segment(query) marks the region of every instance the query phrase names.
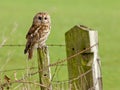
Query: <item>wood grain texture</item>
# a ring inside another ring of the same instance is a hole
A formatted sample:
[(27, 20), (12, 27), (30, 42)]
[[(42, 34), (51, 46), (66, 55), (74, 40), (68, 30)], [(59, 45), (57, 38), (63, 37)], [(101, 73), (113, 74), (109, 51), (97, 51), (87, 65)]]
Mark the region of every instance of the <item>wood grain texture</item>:
[(46, 47), (41, 47), (43, 48), (39, 48), (37, 49), (38, 59), (38, 68), (40, 72), (39, 73), (39, 78), (40, 84), (42, 84), (46, 86), (47, 87), (49, 88), (41, 87), (40, 86), (40, 90), (51, 90), (52, 86), (51, 88), (51, 75), (50, 68), (46, 67), (50, 64), (49, 55), (48, 48)]
[[(67, 57), (69, 57), (79, 52), (80, 51), (84, 50), (89, 47), (90, 47), (89, 29), (87, 27), (81, 26), (75, 26), (72, 28), (67, 32), (66, 32), (65, 36), (66, 46)], [(93, 57), (93, 52), (91, 52), (91, 49), (73, 58), (67, 62), (68, 66), (68, 68), (69, 80), (73, 79), (83, 74), (87, 71), (91, 69), (92, 69)], [(71, 87), (70, 85), (71, 89), (69, 90), (88, 90), (93, 87), (93, 82), (92, 71), (90, 72), (81, 78), (73, 82), (71, 82)]]

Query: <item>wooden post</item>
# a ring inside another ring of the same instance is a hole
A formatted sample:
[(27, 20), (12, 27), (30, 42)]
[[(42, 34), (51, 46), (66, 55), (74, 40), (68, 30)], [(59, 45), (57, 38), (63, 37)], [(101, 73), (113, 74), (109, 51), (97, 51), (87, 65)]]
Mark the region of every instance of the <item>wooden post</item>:
[(38, 70), (40, 71), (39, 74), (39, 80), (40, 84), (42, 84), (48, 88), (42, 87), (40, 87), (40, 90), (52, 90), (51, 81), (51, 77), (50, 68), (46, 67), (50, 64), (49, 55), (48, 48), (46, 47), (41, 47), (43, 48), (39, 48), (37, 49), (38, 59)]
[[(72, 60), (68, 60), (67, 65), (68, 63), (68, 68), (69, 80), (76, 78), (81, 75), (88, 71), (90, 72), (83, 76), (81, 78), (74, 81), (70, 82), (70, 87), (69, 85), (70, 90), (101, 90), (103, 89), (96, 89), (95, 86), (94, 82), (93, 81), (94, 77), (92, 76), (96, 76), (93, 73), (93, 66), (92, 66), (95, 60), (95, 54), (93, 50), (91, 49), (88, 50), (84, 52), (85, 53), (80, 54), (73, 58), (70, 59)], [(69, 57), (77, 53), (86, 49), (86, 48), (90, 47), (95, 44), (99, 42), (90, 43), (93, 42), (90, 40), (95, 39), (97, 39), (90, 36), (91, 35), (90, 32), (91, 32), (90, 29), (82, 25), (79, 26), (75, 26), (65, 34), (66, 45), (67, 57)], [(94, 35), (98, 34), (97, 33), (96, 31), (91, 31), (94, 32)], [(100, 86), (99, 88), (101, 88)]]
[[(102, 79), (101, 70), (101, 66), (100, 59), (98, 53), (98, 45), (94, 46), (92, 49), (91, 47), (91, 51), (94, 53), (93, 66), (92, 64), (93, 77), (93, 81), (95, 90), (102, 90), (103, 88)], [(93, 45), (94, 43), (98, 43), (98, 33), (95, 31), (89, 31), (90, 41), (90, 45)]]

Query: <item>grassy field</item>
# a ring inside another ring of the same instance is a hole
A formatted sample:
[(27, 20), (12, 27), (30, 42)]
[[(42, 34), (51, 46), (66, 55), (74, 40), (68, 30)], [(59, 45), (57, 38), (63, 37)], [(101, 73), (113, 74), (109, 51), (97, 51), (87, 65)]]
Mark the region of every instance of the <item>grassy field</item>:
[[(118, 0), (111, 1), (109, 0), (0, 0), (0, 43), (1, 43), (5, 40), (6, 40), (5, 44), (25, 44), (26, 40), (25, 41), (25, 36), (28, 30), (31, 25), (33, 16), (38, 12), (43, 11), (50, 13), (52, 20), (52, 27), (51, 34), (47, 42), (47, 44), (63, 44), (65, 43), (64, 36), (65, 32), (75, 25), (82, 24), (92, 28), (98, 31), (99, 33), (99, 52), (101, 59), (103, 80), (104, 90), (119, 90), (120, 86), (120, 77), (118, 77), (120, 73), (119, 65), (120, 61), (119, 59), (120, 57), (119, 51), (120, 49), (119, 45), (120, 33), (119, 27), (120, 25), (120, 4), (119, 6), (120, 1)], [(29, 66), (37, 66), (36, 54), (32, 61), (27, 62), (27, 56), (23, 54), (24, 47), (1, 47), (0, 50), (0, 71), (5, 70), (19, 68), (25, 68)], [(51, 63), (64, 58), (66, 57), (65, 48), (66, 47), (50, 47), (49, 46)], [(0, 79), (2, 79), (3, 75), (7, 75), (12, 76), (14, 72), (0, 72)], [(26, 71), (21, 71), (17, 72), (18, 77), (24, 75), (22, 74)], [(64, 79), (66, 78), (61, 78)]]

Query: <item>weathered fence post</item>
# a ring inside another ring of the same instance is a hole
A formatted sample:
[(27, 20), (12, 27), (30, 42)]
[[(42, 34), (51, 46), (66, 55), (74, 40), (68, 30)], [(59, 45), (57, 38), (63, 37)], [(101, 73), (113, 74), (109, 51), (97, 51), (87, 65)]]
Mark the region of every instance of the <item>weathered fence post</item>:
[[(93, 77), (93, 81), (95, 90), (102, 90), (103, 88), (102, 79), (101, 70), (101, 66), (100, 59), (98, 53), (98, 45), (97, 45), (92, 48), (91, 49), (91, 50), (94, 54), (93, 62), (92, 67)], [(90, 41), (90, 45), (93, 45), (94, 43), (98, 43), (98, 33), (95, 31), (89, 31)]]
[[(102, 90), (102, 85), (100, 70), (100, 66), (96, 65), (95, 62), (97, 62), (98, 55), (98, 51), (93, 51), (96, 49), (98, 41), (97, 34), (97, 32), (96, 31), (92, 31), (88, 28), (82, 25), (78, 26), (75, 26), (65, 34), (66, 42), (66, 46), (67, 56), (68, 58), (80, 52), (81, 51), (85, 50), (85, 52), (81, 53), (74, 57), (69, 60), (68, 59), (67, 65), (68, 63), (68, 69), (69, 79), (71, 82), (70, 83), (70, 87), (69, 85), (70, 90)], [(90, 48), (93, 44), (96, 44), (94, 47)], [(96, 83), (100, 83), (98, 84), (97, 85), (98, 89), (97, 87), (96, 89)], [(99, 79), (99, 81), (95, 81), (97, 80), (95, 79)], [(77, 78), (77, 80), (73, 79), (76, 78)], [(90, 49), (87, 49), (88, 47)], [(95, 71), (98, 70), (100, 71)], [(100, 75), (95, 75), (98, 74)], [(93, 80), (94, 78), (95, 80)], [(70, 80), (74, 80), (72, 81)]]
[(49, 56), (48, 47), (41, 47), (43, 48), (39, 48), (37, 49), (38, 59), (38, 70), (40, 71), (39, 74), (39, 80), (40, 84), (42, 84), (48, 88), (42, 87), (40, 87), (40, 90), (52, 90), (51, 82), (51, 78), (50, 67), (46, 67), (50, 64)]

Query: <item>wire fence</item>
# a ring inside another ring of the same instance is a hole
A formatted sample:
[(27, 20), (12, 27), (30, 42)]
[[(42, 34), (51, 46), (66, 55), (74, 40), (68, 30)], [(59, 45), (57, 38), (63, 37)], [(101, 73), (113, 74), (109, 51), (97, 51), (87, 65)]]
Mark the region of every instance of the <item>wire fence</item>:
[[(1, 44), (0, 47), (21, 47), (25, 46), (25, 44)], [(57, 46), (62, 47), (63, 46), (64, 48), (65, 44), (47, 44), (47, 46)]]
[[(29, 74), (23, 76), (21, 79), (17, 80), (10, 81), (5, 78), (3, 78), (7, 81), (3, 83), (0, 83), (0, 86), (2, 90), (3, 90), (4, 87), (8, 87), (12, 84), (17, 83), (26, 83), (35, 85), (39, 86), (46, 87), (48, 86), (45, 86), (41, 84), (40, 84), (37, 82), (28, 81), (24, 81), (24, 80), (33, 76), (39, 73), (40, 72), (44, 71), (42, 70), (34, 72), (31, 73), (27, 73)], [(54, 77), (56, 73), (57, 67), (60, 66), (65, 66), (67, 65), (63, 63), (69, 60), (73, 60), (71, 59), (89, 50), (95, 46), (99, 44), (97, 43), (93, 45), (81, 51), (79, 51), (75, 54), (73, 54), (73, 55), (69, 57), (58, 61), (50, 64), (48, 66), (47, 65), (45, 69), (46, 69), (50, 67), (55, 67), (56, 65), (56, 69), (52, 77)], [(68, 84), (74, 81), (78, 80), (82, 77), (89, 73), (90, 71), (91, 73), (91, 69), (86, 72), (70, 80), (56, 81), (52, 81), (52, 84), (55, 86), (53, 87), (58, 89), (52, 89), (55, 90), (60, 90), (57, 88), (62, 88), (60, 87), (65, 88), (61, 90), (66, 90), (68, 89)], [(21, 47), (26, 45), (23, 44), (14, 44), (16, 45), (12, 44), (1, 44), (0, 47)], [(37, 69), (37, 67), (32, 67), (30, 68), (24, 68), (12, 69), (0, 71), (0, 73), (4, 72), (15, 71), (21, 70), (32, 69)], [(60, 46), (65, 46), (65, 44), (48, 44), (48, 46), (57, 46), (62, 47)], [(75, 86), (77, 89), (76, 85)], [(65, 89), (66, 87), (67, 89)]]

